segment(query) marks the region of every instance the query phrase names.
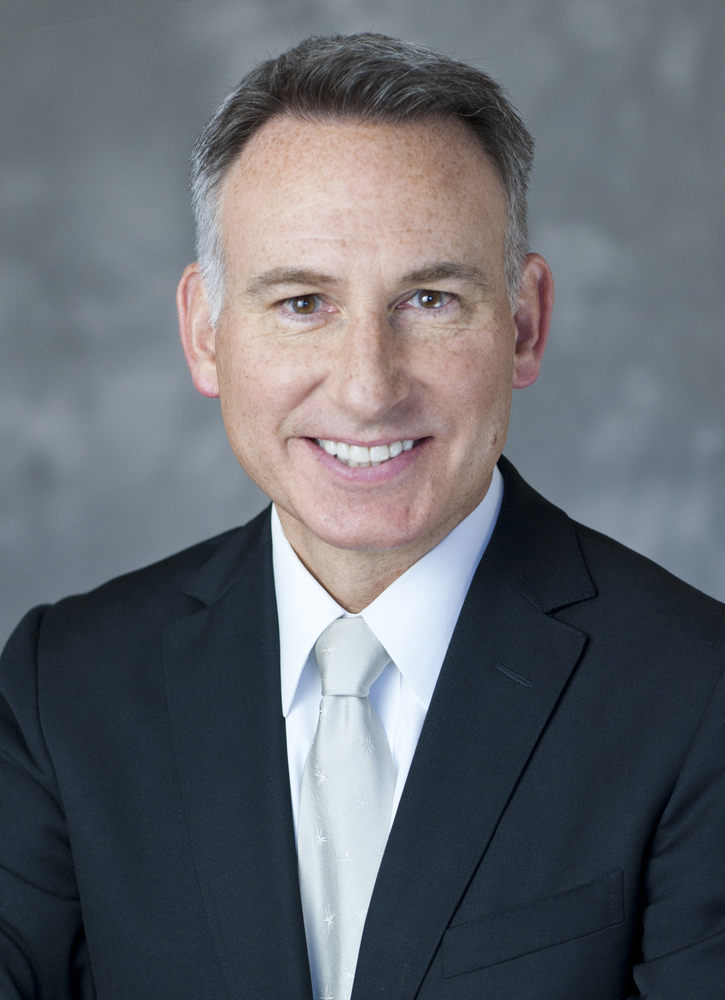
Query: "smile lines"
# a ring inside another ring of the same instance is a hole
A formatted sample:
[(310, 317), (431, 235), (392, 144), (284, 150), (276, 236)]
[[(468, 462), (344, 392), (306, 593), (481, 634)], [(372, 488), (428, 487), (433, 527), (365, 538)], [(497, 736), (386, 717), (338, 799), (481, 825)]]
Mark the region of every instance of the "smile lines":
[(316, 439), (316, 444), (329, 454), (350, 467), (362, 467), (377, 466), (399, 455), (404, 451), (409, 451), (414, 446), (415, 440), (397, 441), (387, 444), (369, 447), (349, 444), (325, 439)]

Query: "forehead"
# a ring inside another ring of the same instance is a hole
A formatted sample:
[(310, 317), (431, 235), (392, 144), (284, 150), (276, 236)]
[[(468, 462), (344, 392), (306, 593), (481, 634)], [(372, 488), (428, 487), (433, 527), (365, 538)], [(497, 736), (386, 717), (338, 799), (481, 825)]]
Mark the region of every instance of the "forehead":
[(365, 246), (386, 246), (424, 239), (484, 240), (498, 247), (502, 242), (506, 219), (505, 194), (495, 166), (470, 131), (459, 121), (438, 119), (402, 124), (341, 121), (306, 121), (284, 115), (267, 123), (249, 142), (226, 175), (221, 189), (220, 218), (222, 233), (228, 252), (262, 242), (268, 246), (309, 240), (356, 243), (362, 254)]

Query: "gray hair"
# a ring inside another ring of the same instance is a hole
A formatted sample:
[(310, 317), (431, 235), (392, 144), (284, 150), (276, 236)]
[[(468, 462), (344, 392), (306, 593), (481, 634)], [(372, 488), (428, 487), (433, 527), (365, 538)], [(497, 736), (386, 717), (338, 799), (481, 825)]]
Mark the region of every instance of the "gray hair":
[(224, 253), (218, 225), (219, 195), (223, 179), (249, 139), (269, 121), (286, 114), (311, 121), (348, 119), (387, 123), (408, 123), (436, 117), (456, 117), (471, 130), (497, 169), (508, 202), (504, 260), (507, 290), (512, 312), (516, 312), (521, 271), (528, 248), (527, 219), (527, 185), (533, 159), (533, 139), (500, 86), (484, 72), (434, 50), (379, 34), (360, 33), (308, 38), (295, 47), (253, 69), (227, 97), (204, 128), (194, 148), (190, 162), (192, 204), (195, 218), (197, 257), (207, 289), (213, 326), (217, 325), (224, 298)]

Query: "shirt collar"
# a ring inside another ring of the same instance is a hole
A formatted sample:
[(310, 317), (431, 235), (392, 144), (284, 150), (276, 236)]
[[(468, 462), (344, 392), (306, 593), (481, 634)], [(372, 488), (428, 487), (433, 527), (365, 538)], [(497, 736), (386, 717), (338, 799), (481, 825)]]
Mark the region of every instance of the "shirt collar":
[[(381, 593), (361, 614), (385, 648), (424, 708), (428, 708), (441, 666), (470, 583), (495, 526), (503, 494), (503, 478), (496, 467), (489, 490), (481, 503), (440, 542)], [(279, 626), (282, 707), (285, 718), (290, 711), (304, 666), (318, 637), (331, 622), (346, 613), (304, 567), (286, 537), (274, 505), (272, 515), (273, 565)]]

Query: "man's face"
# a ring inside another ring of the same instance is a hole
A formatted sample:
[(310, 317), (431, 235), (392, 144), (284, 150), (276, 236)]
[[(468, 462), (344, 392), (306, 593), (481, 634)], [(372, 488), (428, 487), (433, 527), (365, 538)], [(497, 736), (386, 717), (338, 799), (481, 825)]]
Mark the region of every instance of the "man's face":
[[(214, 365), (227, 434), (240, 464), (302, 532), (337, 548), (374, 551), (433, 545), (477, 505), (485, 494), (507, 433), (517, 333), (507, 297), (503, 258), (506, 212), (502, 187), (490, 161), (461, 124), (450, 122), (405, 125), (312, 123), (282, 117), (266, 125), (249, 143), (223, 183), (220, 219), (226, 254), (226, 297), (215, 340)], [(363, 461), (357, 466), (340, 461), (345, 456)]]

